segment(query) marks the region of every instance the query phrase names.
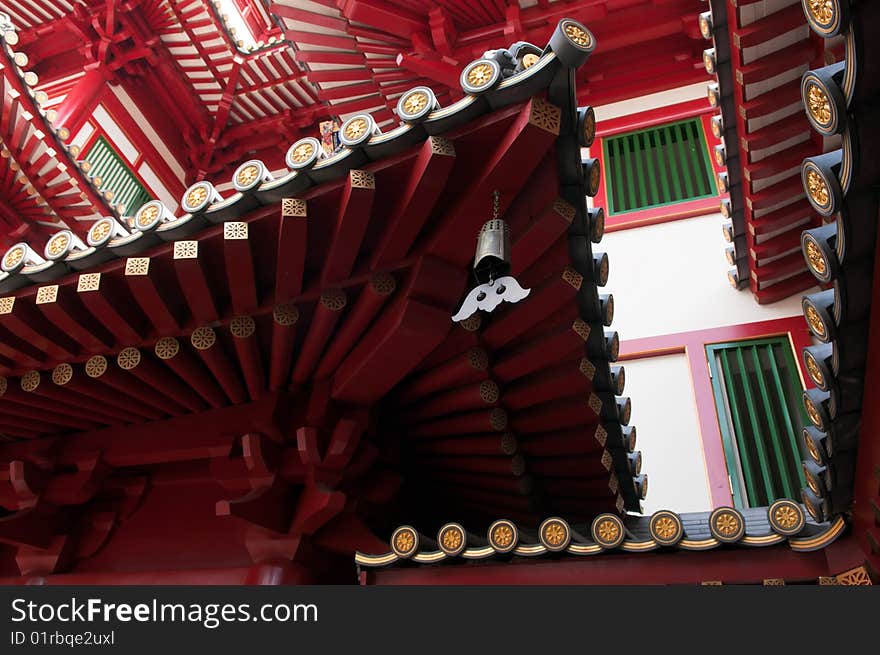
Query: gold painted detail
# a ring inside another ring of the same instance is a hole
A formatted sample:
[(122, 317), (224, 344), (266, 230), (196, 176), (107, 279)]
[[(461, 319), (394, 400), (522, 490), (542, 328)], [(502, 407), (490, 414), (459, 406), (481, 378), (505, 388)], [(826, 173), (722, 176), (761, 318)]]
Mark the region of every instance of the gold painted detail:
[(584, 123), (584, 137), (585, 143), (590, 143), (595, 139), (596, 125), (595, 113), (591, 111), (587, 113)]
[(294, 198), (286, 198), (282, 200), (282, 204), (281, 213), (282, 217), (306, 217), (306, 201)]
[(494, 70), (492, 66), (485, 62), (483, 62), (471, 67), (467, 74), (466, 78), (468, 83), (471, 87), (478, 88), (482, 87), (490, 83), (494, 75)]
[(539, 56), (533, 53), (528, 53), (523, 56), (522, 60), (523, 68), (526, 69), (530, 68), (539, 61)]
[(679, 532), (679, 526), (673, 518), (664, 515), (659, 517), (652, 522), (652, 529), (655, 535), (664, 541), (672, 541)]
[(315, 149), (313, 144), (308, 141), (304, 141), (295, 148), (291, 154), (291, 160), (297, 164), (301, 164), (309, 160), (314, 155)]
[(249, 235), (248, 224), (245, 222), (232, 221), (224, 223), (224, 240), (247, 240)]
[(467, 331), (473, 332), (478, 330), (481, 326), (482, 322), (481, 314), (477, 313), (458, 323), (458, 325)]
[(468, 350), (467, 357), (468, 361), (471, 367), (477, 370), (486, 370), (489, 364), (488, 355), (482, 348), (474, 347)]
[(583, 276), (570, 267), (565, 267), (562, 274), (562, 279), (575, 289), (580, 291), (583, 281)]
[(102, 241), (110, 234), (111, 228), (111, 222), (106, 219), (97, 222), (92, 226), (90, 235), (93, 242), (98, 243)]
[(351, 121), (346, 125), (344, 133), (345, 137), (350, 141), (354, 141), (362, 137), (367, 132), (369, 125), (367, 119), (359, 117)]
[(508, 424), (508, 417), (506, 411), (501, 408), (494, 408), (489, 413), (489, 423), (491, 428), (496, 431), (502, 431), (506, 429)]
[(808, 452), (813, 460), (818, 464), (822, 464), (822, 458), (814, 441), (810, 436), (810, 434), (807, 429), (804, 429), (803, 433), (803, 439)]
[(810, 400), (806, 397), (804, 397), (804, 406), (809, 418), (813, 424), (820, 428), (823, 427), (822, 419), (820, 414), (816, 408)]
[(785, 586), (785, 580), (782, 578), (769, 578), (763, 580), (763, 586)]
[(452, 140), (442, 137), (432, 136), (430, 138), (432, 153), (447, 156), (455, 156), (455, 148)]
[(194, 240), (184, 240), (180, 241), (174, 241), (173, 258), (177, 260), (184, 259), (198, 259), (198, 241)]
[(480, 396), (484, 403), (491, 404), (497, 402), (500, 396), (500, 390), (498, 384), (491, 380), (486, 380), (480, 383)]
[(831, 104), (829, 98), (822, 88), (815, 84), (810, 84), (808, 88), (807, 97), (807, 108), (816, 123), (823, 126), (828, 124), (831, 120)]
[(724, 539), (734, 540), (742, 533), (743, 525), (739, 515), (732, 511), (728, 510), (716, 511), (712, 519), (712, 525), (717, 536), (719, 536)]
[(427, 107), (429, 100), (428, 94), (425, 91), (419, 90), (411, 93), (407, 96), (403, 103), (404, 112), (408, 115), (415, 115), (422, 111)]
[(6, 268), (10, 269), (19, 265), (24, 258), (25, 254), (25, 250), (24, 246), (18, 245), (8, 251), (7, 252), (4, 259), (4, 264)]
[(808, 0), (808, 9), (811, 15), (816, 22), (822, 25), (829, 25), (835, 18), (834, 0)]
[(100, 287), (101, 273), (84, 273), (79, 276), (78, 280), (77, 291), (82, 292), (97, 291)]
[(586, 48), (590, 47), (592, 43), (592, 39), (589, 33), (578, 25), (571, 22), (565, 25), (564, 30), (566, 35), (571, 41), (579, 46)]
[(607, 449), (604, 450), (600, 460), (606, 471), (610, 471), (613, 464), (613, 459), (611, 453)]
[(416, 551), (418, 544), (418, 537), (414, 529), (408, 526), (401, 526), (395, 530), (391, 541), (392, 549), (398, 556), (406, 558), (412, 555)]
[(279, 305), (273, 309), (273, 317), (275, 322), (283, 326), (291, 326), (295, 324), (299, 317), (299, 311), (295, 304), (291, 303)]
[(834, 586), (840, 584), (836, 576), (820, 576), (817, 583), (821, 586)]
[(606, 518), (599, 521), (596, 527), (596, 537), (601, 545), (606, 545), (615, 544), (619, 541), (622, 534), (619, 523), (610, 518)]
[(588, 402), (590, 409), (598, 416), (600, 415), (602, 408), (602, 402), (600, 398), (595, 394), (591, 393)]
[(230, 323), (230, 331), (235, 338), (249, 338), (256, 332), (256, 325), (254, 319), (250, 316), (243, 315), (234, 317)]
[(118, 353), (117, 358), (117, 364), (124, 370), (129, 370), (133, 369), (139, 365), (141, 360), (141, 353), (136, 347), (127, 347)]
[(58, 293), (59, 285), (48, 285), (46, 286), (39, 287), (36, 296), (36, 304), (47, 304), (56, 302)]
[(601, 425), (597, 425), (594, 435), (594, 437), (600, 445), (605, 446), (607, 441), (607, 437), (608, 433)]
[[(239, 185), (244, 187), (250, 185), (258, 179), (260, 171), (260, 167), (255, 164), (251, 164), (242, 168), (236, 175), (236, 181)], [(193, 203), (193, 207), (199, 203)]]
[(20, 384), (22, 389), (27, 392), (32, 392), (36, 390), (40, 384), (41, 378), (40, 373), (34, 369), (25, 373), (20, 380)]
[(0, 396), (4, 396), (8, 389), (8, 382), (5, 376), (0, 376)]
[(327, 309), (334, 312), (340, 311), (347, 305), (347, 298), (345, 292), (340, 289), (333, 288), (323, 291), (320, 298), (321, 304)]
[(50, 240), (47, 249), (50, 255), (57, 256), (63, 254), (67, 248), (70, 242), (70, 238), (66, 233), (62, 232), (53, 236)]
[(587, 341), (589, 337), (591, 330), (590, 325), (582, 319), (578, 318), (573, 321), (572, 325), (572, 329), (583, 341)]
[(492, 547), (501, 552), (506, 552), (514, 547), (517, 534), (513, 524), (505, 520), (500, 520), (491, 526), (489, 532), (489, 540)]
[(11, 314), (13, 310), (15, 301), (15, 296), (8, 296), (0, 298), (0, 315)]
[(186, 203), (188, 207), (195, 208), (199, 207), (208, 199), (208, 189), (204, 184), (200, 184), (191, 188), (186, 195)]
[(194, 330), (190, 338), (191, 343), (197, 350), (206, 350), (212, 347), (216, 341), (216, 335), (213, 329), (209, 327), (201, 327)]
[(613, 472), (608, 479), (608, 489), (612, 492), (610, 493), (616, 494), (620, 488), (620, 481), (618, 480), (616, 475)]
[(823, 321), (814, 307), (810, 305), (805, 305), (805, 316), (811, 328), (817, 336), (821, 339), (827, 338), (827, 335)]
[(570, 530), (568, 525), (562, 519), (552, 518), (544, 521), (540, 529), (540, 537), (541, 541), (549, 550), (556, 551), (562, 550), (567, 546), (570, 539)]
[(464, 533), (460, 526), (454, 525), (448, 525), (441, 529), (439, 540), (443, 551), (449, 554), (457, 554), (463, 548), (465, 541)]
[(104, 356), (96, 355), (88, 359), (85, 365), (85, 371), (88, 376), (92, 378), (99, 378), (106, 372), (108, 365), (107, 359)]
[(825, 382), (824, 377), (815, 360), (811, 355), (807, 354), (805, 358), (806, 367), (810, 376), (811, 376), (818, 386), (824, 386)]
[(558, 107), (538, 97), (532, 99), (530, 111), (529, 123), (555, 135), (560, 134), (561, 116), (561, 109)]
[(813, 493), (820, 497), (823, 495), (820, 486), (818, 479), (812, 474), (805, 464), (802, 464), (802, 468), (804, 473), (804, 477), (809, 488)]
[(52, 381), (57, 385), (62, 386), (70, 382), (73, 376), (73, 367), (68, 363), (63, 363), (55, 367), (52, 374)]
[(361, 170), (352, 170), (348, 173), (350, 174), (351, 186), (354, 188), (375, 189), (375, 177), (372, 172)]
[(576, 212), (575, 207), (560, 197), (553, 201), (553, 211), (564, 218), (570, 223), (575, 218)]
[(863, 566), (859, 566), (836, 576), (838, 584), (848, 586), (872, 586), (873, 584), (871, 579), (865, 567)]
[(811, 268), (820, 276), (825, 276), (827, 272), (827, 264), (824, 255), (814, 241), (807, 239), (805, 243), (805, 252)]
[(588, 379), (592, 380), (595, 375), (596, 367), (589, 359), (585, 358), (581, 358), (579, 365), (579, 371)]
[(150, 261), (150, 257), (133, 257), (126, 260), (125, 275), (137, 276), (148, 275), (149, 271)]
[(604, 286), (607, 282), (609, 274), (609, 258), (606, 256), (602, 256), (600, 260), (599, 273), (597, 283), (600, 286)]
[(775, 521), (782, 529), (789, 530), (795, 527), (801, 520), (800, 514), (792, 507), (786, 504), (778, 506), (775, 510), (773, 515)]
[(829, 203), (830, 197), (830, 193), (824, 180), (820, 174), (814, 169), (808, 169), (806, 174), (807, 190), (814, 202), (820, 206), (825, 206)]
[(156, 342), (154, 349), (155, 353), (161, 360), (168, 360), (174, 358), (179, 352), (180, 347), (177, 339), (173, 337), (163, 337)]

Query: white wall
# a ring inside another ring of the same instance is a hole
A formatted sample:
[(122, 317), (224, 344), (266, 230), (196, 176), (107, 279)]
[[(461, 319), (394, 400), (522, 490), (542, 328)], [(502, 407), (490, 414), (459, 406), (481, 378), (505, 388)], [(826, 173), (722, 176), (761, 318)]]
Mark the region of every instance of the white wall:
[(720, 213), (615, 232), (607, 233), (596, 249), (607, 251), (610, 263), (609, 282), (603, 291), (613, 293), (615, 300), (615, 314), (613, 326), (624, 340), (801, 315), (800, 294), (769, 305), (759, 305), (748, 289), (737, 291), (730, 286), (726, 274), (729, 267), (724, 256), (725, 243), (723, 239)]
[(637, 448), (643, 455), (643, 472), (648, 475), (648, 491), (646, 499), (642, 502), (645, 516), (663, 508), (678, 512), (706, 511), (713, 509), (704, 460), (696, 406), (688, 362), (684, 353), (636, 360), (626, 361), (626, 394), (632, 398), (632, 423), (637, 428)]
[(600, 106), (594, 108), (597, 122), (603, 121), (618, 117), (660, 108), (700, 98), (707, 98), (707, 85), (710, 81), (707, 75), (707, 81), (686, 86), (646, 95)]

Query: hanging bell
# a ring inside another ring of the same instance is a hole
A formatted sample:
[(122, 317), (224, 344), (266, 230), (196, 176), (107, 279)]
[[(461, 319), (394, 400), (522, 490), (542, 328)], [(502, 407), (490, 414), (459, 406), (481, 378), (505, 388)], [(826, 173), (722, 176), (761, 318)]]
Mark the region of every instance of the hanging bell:
[(484, 223), (478, 236), (473, 268), (475, 278), (479, 284), (468, 294), (459, 310), (451, 319), (456, 322), (464, 321), (478, 310), (491, 312), (503, 301), (517, 303), (529, 295), (531, 289), (523, 289), (516, 279), (510, 275), (511, 267), (511, 239), (509, 226), (498, 217), (498, 197), (495, 193), (494, 218)]
[(506, 222), (500, 219), (493, 219), (485, 222), (478, 236), (474, 265), (475, 276), (478, 282), (485, 283), (506, 275), (510, 272), (510, 229)]

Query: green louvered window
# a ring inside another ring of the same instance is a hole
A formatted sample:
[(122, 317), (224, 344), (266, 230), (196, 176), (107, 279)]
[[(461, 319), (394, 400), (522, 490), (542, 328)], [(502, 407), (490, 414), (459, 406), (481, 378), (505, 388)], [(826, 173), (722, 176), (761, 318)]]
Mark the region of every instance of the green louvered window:
[(801, 470), (800, 433), (806, 419), (801, 405), (802, 385), (789, 341), (786, 336), (710, 345), (706, 347), (728, 472), (735, 505), (740, 508), (765, 506), (780, 498), (798, 498), (803, 482)]
[(713, 169), (709, 158), (704, 131), (700, 119), (693, 119), (603, 139), (603, 152), (608, 209), (611, 214), (640, 210), (717, 195)]
[(89, 174), (100, 179), (99, 191), (112, 193), (112, 204), (122, 204), (128, 213), (132, 213), (145, 203), (151, 200), (151, 196), (126, 165), (122, 158), (104, 137), (98, 137), (84, 158), (90, 165)]

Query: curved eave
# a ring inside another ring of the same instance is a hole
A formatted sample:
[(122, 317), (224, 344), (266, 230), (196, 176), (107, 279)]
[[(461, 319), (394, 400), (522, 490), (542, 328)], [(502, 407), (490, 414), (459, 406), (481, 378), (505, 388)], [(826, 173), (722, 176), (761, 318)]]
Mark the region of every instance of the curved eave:
[[(838, 517), (832, 521), (820, 524), (806, 522), (802, 530), (796, 535), (784, 535), (773, 531), (766, 521), (766, 508), (756, 508), (745, 513), (746, 529), (744, 535), (734, 543), (724, 543), (711, 536), (705, 536), (709, 529), (706, 514), (694, 515), (682, 514), (680, 518), (688, 527), (685, 532), (686, 536), (672, 546), (661, 546), (653, 539), (640, 538), (632, 532), (643, 532), (648, 517), (627, 517), (627, 538), (617, 546), (607, 548), (581, 535), (588, 531), (573, 532), (572, 543), (563, 550), (565, 555), (578, 556), (610, 555), (616, 552), (643, 553), (674, 549), (685, 551), (695, 551), (712, 550), (724, 547), (744, 548), (769, 547), (785, 543), (795, 552), (809, 552), (825, 548), (834, 542), (845, 531), (847, 524), (843, 517)], [(482, 560), (494, 558), (527, 557), (531, 558), (559, 554), (549, 550), (541, 543), (517, 546), (511, 553), (501, 553), (489, 546), (470, 546), (457, 555), (450, 555), (440, 550), (421, 551), (408, 557), (402, 557), (393, 551), (377, 555), (356, 552), (355, 561), (359, 566), (373, 568), (386, 567), (411, 561), (420, 564), (434, 564), (459, 560)]]
[[(417, 375), (468, 348), (468, 338), (485, 339), (503, 383), (522, 386), (544, 375), (549, 364), (521, 344), (557, 338), (557, 365), (565, 366), (578, 384), (561, 392), (550, 386), (543, 400), (575, 417), (577, 447), (586, 449), (572, 463), (561, 452), (550, 465), (563, 468), (563, 490), (549, 494), (561, 498), (586, 489), (586, 496), (561, 507), (573, 517), (638, 508), (646, 479), (632, 470), (632, 446), (624, 439), (609, 361), (613, 361), (597, 289), (597, 268), (587, 212), (571, 70), (547, 47), (533, 67), (502, 80), (496, 88), (340, 151), (314, 164), (223, 197), (207, 183), (208, 204), (178, 217), (158, 205), (158, 225), (144, 221), (145, 231), (103, 223), (114, 237), (95, 246), (78, 245), (44, 264), (31, 257), (0, 280), (0, 290), (16, 292), (0, 300), (0, 326), (12, 335), (3, 345), (0, 364), (9, 376), (3, 395), (9, 416), (0, 418), (5, 433), (24, 438), (197, 412), (246, 402), (266, 392), (297, 387), (316, 375), (333, 380), (333, 398), (367, 406), (380, 400), (407, 372)], [(501, 208), (514, 230), (515, 274), (536, 291), (529, 305), (500, 308), (490, 326), (470, 332), (449, 322), (468, 278), (473, 249), (462, 245), (461, 234), (477, 233), (495, 187), (502, 189)], [(412, 339), (411, 370), (388, 371), (381, 363), (397, 336)], [(541, 412), (521, 401), (503, 411), (514, 429), (533, 435)], [(475, 424), (452, 418), (450, 436)], [(400, 180), (407, 180), (411, 190), (400, 200)], [(485, 464), (500, 465), (477, 458), (468, 473)], [(84, 405), (83, 394), (107, 404)], [(458, 380), (446, 379), (444, 390), (454, 390)], [(468, 492), (468, 500), (487, 496)], [(427, 228), (412, 230), (414, 220)]]
[[(815, 209), (826, 217), (822, 226), (804, 232), (801, 239), (804, 261), (819, 283), (829, 290), (804, 297), (804, 310), (807, 323), (820, 345), (807, 348), (803, 354), (805, 367), (815, 388), (806, 393), (804, 399), (812, 425), (804, 435), (808, 455), (803, 465), (809, 482), (802, 495), (817, 518), (836, 517), (850, 509), (853, 502), (859, 442), (871, 437), (861, 429), (863, 403), (872, 402), (871, 391), (865, 384), (869, 336), (877, 326), (868, 324), (876, 294), (874, 279), (878, 205), (876, 189), (880, 176), (875, 154), (880, 141), (873, 110), (869, 108), (878, 91), (876, 77), (869, 74), (880, 60), (880, 52), (873, 44), (880, 13), (877, 3), (863, 3), (853, 6), (836, 0), (829, 4), (839, 25), (834, 29), (845, 41), (845, 60), (836, 66), (809, 72), (825, 81), (818, 86), (836, 123), (827, 129), (841, 136), (841, 148), (824, 154), (815, 152), (801, 166), (802, 189)], [(802, 102), (817, 131), (824, 127), (814, 97), (812, 106), (806, 85)], [(807, 21), (812, 29), (825, 39), (832, 37), (808, 12)]]
[(727, 277), (736, 288), (750, 288), (759, 303), (772, 303), (809, 288), (814, 283), (797, 252), (797, 239), (801, 230), (820, 223), (804, 198), (803, 190), (796, 177), (798, 163), (810, 152), (810, 129), (799, 103), (799, 83), (802, 71), (820, 55), (804, 24), (803, 13), (797, 1), (779, 9), (779, 4), (765, 0), (750, 3), (748, 12), (725, 0), (711, 0), (712, 35), (705, 45), (715, 65), (712, 75), (719, 88), (719, 115), (723, 121), (722, 146), (730, 196), (729, 202), (730, 238), (727, 255), (732, 255), (734, 265)]
[(5, 125), (11, 116), (12, 122), (5, 128), (8, 133), (0, 135), (10, 162), (14, 162), (24, 179), (21, 183), (29, 190), (28, 201), (38, 210), (47, 209), (51, 212), (40, 219), (48, 225), (53, 222), (69, 226), (76, 231), (85, 229), (76, 224), (78, 220), (90, 221), (104, 214), (114, 214), (114, 209), (82, 170), (65, 142), (70, 136), (65, 130), (56, 128), (50, 121), (52, 113), (42, 108), (36, 90), (36, 75), (27, 69), (27, 64), (17, 66), (15, 46), (18, 41), (17, 33), (6, 26), (0, 26), (0, 72), (3, 83)]

